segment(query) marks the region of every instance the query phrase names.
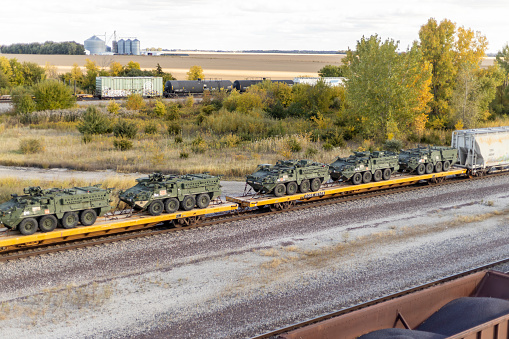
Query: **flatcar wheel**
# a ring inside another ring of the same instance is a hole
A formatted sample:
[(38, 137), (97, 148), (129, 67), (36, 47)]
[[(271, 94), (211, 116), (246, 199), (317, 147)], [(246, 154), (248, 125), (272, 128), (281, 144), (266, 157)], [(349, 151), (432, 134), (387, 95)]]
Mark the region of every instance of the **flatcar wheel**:
[(427, 163), (426, 165), (425, 172), (426, 170), (426, 174), (430, 174), (433, 173), (434, 167), (432, 163)]
[(292, 195), (296, 193), (297, 193), (298, 186), (296, 182), (289, 182), (288, 184), (287, 182), (287, 187), (286, 191), (288, 195)]
[(210, 202), (210, 198), (208, 194), (204, 193), (201, 194), (196, 197), (196, 204), (198, 207), (199, 208), (207, 208)]
[(164, 208), (163, 204), (161, 200), (154, 200), (148, 207), (148, 211), (151, 215), (155, 216), (159, 215), (163, 212)]
[(311, 191), (315, 192), (319, 190), (321, 186), (321, 182), (320, 178), (314, 178), (311, 182), (311, 183), (310, 187)]
[(69, 229), (73, 228), (77, 226), (79, 220), (78, 215), (76, 212), (65, 212), (61, 220), (62, 227)]
[(434, 170), (438, 173), (441, 172), (443, 167), (442, 162), (440, 162), (440, 161), (436, 163), (435, 166)]
[(376, 170), (373, 176), (373, 181), (378, 182), (382, 180), (383, 176), (383, 174), (381, 170)]
[(175, 198), (170, 198), (165, 200), (164, 205), (165, 211), (168, 213), (173, 213), (177, 211), (179, 206), (179, 201)]
[(362, 181), (363, 176), (362, 175), (360, 172), (358, 172), (354, 174), (351, 180), (354, 185), (360, 184)]
[(416, 169), (416, 173), (419, 175), (423, 175), (424, 174), (426, 170), (426, 166), (422, 163), (418, 165)]
[(385, 170), (384, 168), (383, 175), (383, 180), (388, 180), (390, 179), (392, 174), (392, 170), (390, 168), (386, 168)]
[(363, 183), (367, 183), (371, 182), (372, 176), (371, 172), (369, 171), (367, 171), (363, 173)]
[(196, 201), (194, 195), (187, 195), (189, 196), (185, 196), (183, 200), (181, 202), (181, 209), (187, 211), (191, 210), (195, 207)]
[(284, 195), (285, 195), (286, 191), (286, 186), (283, 184), (277, 184), (274, 189), (274, 194), (276, 197), (280, 197)]
[(41, 232), (50, 232), (54, 230), (57, 226), (57, 218), (53, 215), (46, 215), (42, 217), (41, 217), (39, 221), (39, 228)]
[(31, 235), (35, 233), (37, 231), (38, 227), (38, 223), (36, 219), (32, 218), (26, 218), (21, 221), (21, 222), (18, 227), (18, 229), (22, 235)]
[(449, 170), (451, 166), (450, 162), (448, 161), (444, 161), (443, 166), (443, 170), (445, 171), (449, 171)]
[(94, 210), (90, 209), (81, 212), (80, 221), (83, 226), (89, 226), (94, 224), (97, 218), (97, 214)]
[(302, 181), (299, 187), (299, 189), (301, 193), (305, 193), (309, 192), (310, 188), (310, 184), (309, 180), (306, 179)]

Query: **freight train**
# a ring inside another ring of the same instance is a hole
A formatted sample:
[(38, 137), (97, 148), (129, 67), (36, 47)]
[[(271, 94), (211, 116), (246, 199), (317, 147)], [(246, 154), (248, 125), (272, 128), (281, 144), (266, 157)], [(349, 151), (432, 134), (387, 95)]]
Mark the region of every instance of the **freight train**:
[[(357, 152), (349, 158), (339, 158), (329, 165), (303, 160), (292, 160), (278, 161), (276, 165), (261, 164), (252, 175), (247, 176), (246, 184), (252, 187), (258, 197), (268, 201), (256, 201), (253, 205), (253, 198), (248, 198), (247, 207), (277, 204), (284, 207), (278, 199), (283, 197), (285, 203), (296, 200), (335, 194), (340, 191), (356, 192), (355, 186), (371, 185), (375, 182), (389, 180), (392, 174), (401, 169), (415, 175), (410, 176), (412, 182), (439, 178), (443, 179), (455, 171), (448, 171), (451, 165), (465, 169), (454, 173), (466, 173), (471, 176), (478, 176), (497, 171), (509, 169), (509, 126), (503, 127), (454, 131), (452, 138), (452, 147), (429, 147), (403, 151), (398, 155), (391, 152)], [(49, 232), (55, 229), (57, 222), (64, 228), (74, 228), (80, 221), (83, 226), (92, 225), (97, 217), (109, 212), (110, 193), (112, 189), (105, 190), (93, 186), (68, 189), (53, 189), (27, 188), (23, 196), (13, 195), (12, 199), (0, 205), (0, 223), (10, 229), (16, 229), (25, 235), (31, 235), (38, 229), (43, 232)], [(133, 210), (146, 211), (153, 216), (157, 216), (164, 212), (174, 214), (177, 210), (189, 211), (195, 208), (206, 209), (211, 201), (220, 196), (220, 178), (207, 174), (168, 176), (157, 173), (145, 178), (139, 178), (136, 186), (119, 193), (119, 198)], [(322, 189), (322, 184), (328, 182), (330, 177), (338, 189)], [(243, 203), (247, 201), (226, 197), (230, 201)], [(277, 198), (269, 197), (263, 198), (262, 194), (271, 194)]]

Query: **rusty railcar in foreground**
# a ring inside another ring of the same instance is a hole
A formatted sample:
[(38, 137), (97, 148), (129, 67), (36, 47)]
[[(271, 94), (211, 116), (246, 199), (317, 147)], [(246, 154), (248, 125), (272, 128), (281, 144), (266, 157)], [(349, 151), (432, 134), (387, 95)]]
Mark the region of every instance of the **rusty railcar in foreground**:
[[(467, 328), (460, 328), (469, 322), (467, 309), (462, 309), (456, 314), (449, 314), (445, 318), (442, 314), (441, 326), (456, 327), (460, 332), (451, 334), (443, 334), (447, 331), (423, 332), (422, 328), (434, 317), (453, 303), (466, 297), (470, 300), (481, 300), (494, 301), (509, 304), (509, 275), (494, 271), (480, 272), (437, 285), (360, 309), (283, 334), (278, 338), (291, 339), (313, 339), (317, 338), (338, 339), (353, 339), (364, 335), (368, 338), (388, 338), (392, 337), (407, 338), (422, 338), (422, 332), (430, 338), (444, 338), (453, 339), (466, 338), (470, 339), (485, 338), (509, 338), (509, 312), (499, 312), (491, 319)], [(470, 313), (482, 313), (485, 309), (472, 309)]]

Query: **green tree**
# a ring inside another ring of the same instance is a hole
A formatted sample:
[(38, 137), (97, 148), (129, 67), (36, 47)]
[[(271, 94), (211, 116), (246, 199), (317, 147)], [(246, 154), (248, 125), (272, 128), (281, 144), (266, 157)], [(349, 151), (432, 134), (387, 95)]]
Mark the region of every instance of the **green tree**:
[(85, 63), (86, 73), (84, 77), (83, 76), (83, 81), (81, 87), (86, 90), (90, 93), (95, 93), (96, 85), (96, 78), (99, 74), (100, 70), (96, 63), (87, 58)]
[(388, 39), (384, 42), (375, 34), (368, 39), (363, 37), (357, 44), (355, 51), (348, 50), (346, 60), (349, 66), (348, 75), (349, 80), (346, 84), (346, 98), (348, 106), (346, 113), (353, 119), (357, 121), (357, 126), (366, 137), (374, 137), (378, 142), (382, 142), (396, 135), (412, 124), (416, 116), (426, 109), (422, 104), (423, 92), (422, 87), (428, 85), (431, 74), (424, 61), (419, 47), (415, 44), (405, 53), (401, 54), (397, 53), (398, 43)]
[(339, 66), (330, 65), (326, 65), (318, 71), (319, 76), (322, 77), (344, 77), (347, 69), (347, 66), (343, 65)]
[(83, 116), (77, 127), (78, 131), (84, 135), (105, 134), (111, 132), (111, 123), (107, 116), (106, 116), (99, 111), (97, 107), (93, 106), (89, 106)]
[(39, 83), (34, 86), (34, 93), (36, 104), (36, 110), (49, 110), (70, 108), (74, 105), (76, 100), (74, 96), (71, 88), (58, 81), (50, 80), (46, 80)]
[(189, 80), (193, 80), (204, 79), (204, 75), (203, 70), (201, 66), (193, 65), (195, 66), (191, 66), (189, 72), (187, 72), (187, 79)]
[(131, 139), (135, 138), (138, 131), (138, 129), (135, 123), (133, 122), (127, 122), (129, 121), (123, 119), (119, 119), (115, 125), (113, 127), (113, 132), (115, 136), (115, 137), (120, 138)]
[(20, 86), (12, 89), (11, 94), (13, 104), (16, 114), (28, 114), (36, 110), (36, 105), (33, 99), (32, 100), (32, 95), (31, 91), (26, 88)]
[[(497, 52), (496, 59), (496, 63), (499, 67), (501, 72), (502, 77), (502, 81), (500, 85), (496, 88), (496, 94), (492, 107), (495, 112), (501, 114), (509, 114), (509, 43), (502, 47), (502, 50)], [(1, 65), (1, 58), (0, 63)]]

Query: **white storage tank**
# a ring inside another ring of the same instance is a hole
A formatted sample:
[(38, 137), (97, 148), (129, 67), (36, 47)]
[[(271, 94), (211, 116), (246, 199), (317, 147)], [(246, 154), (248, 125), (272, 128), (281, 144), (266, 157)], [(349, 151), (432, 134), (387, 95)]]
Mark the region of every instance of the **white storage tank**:
[(123, 54), (129, 55), (132, 54), (132, 44), (131, 46), (132, 41), (131, 39), (127, 39), (125, 42), (125, 49)]
[(133, 39), (131, 43), (131, 54), (136, 55), (140, 55), (141, 53), (140, 45), (140, 41), (137, 39)]
[(451, 145), (458, 150), (458, 166), (467, 168), (474, 173), (478, 172), (483, 173), (490, 170), (494, 170), (509, 166), (509, 126), (500, 127), (476, 129), (454, 131), (452, 135), (452, 141)]

